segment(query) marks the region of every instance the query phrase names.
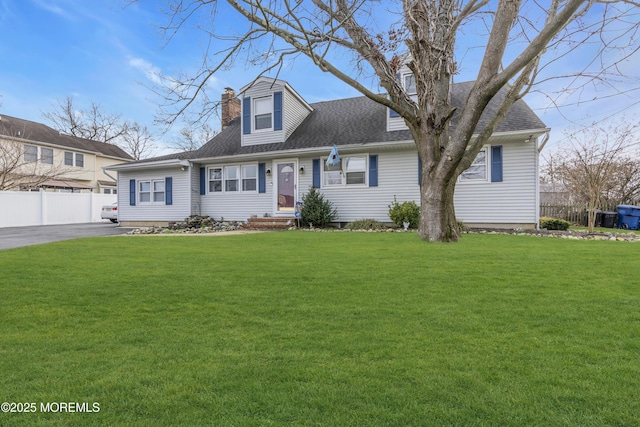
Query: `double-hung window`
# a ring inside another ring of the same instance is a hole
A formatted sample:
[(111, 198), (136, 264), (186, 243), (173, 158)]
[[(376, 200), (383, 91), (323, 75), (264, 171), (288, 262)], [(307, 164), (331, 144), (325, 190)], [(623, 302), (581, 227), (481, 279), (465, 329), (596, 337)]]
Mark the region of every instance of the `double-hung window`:
[(353, 157), (343, 157), (338, 164), (329, 166), (324, 161), (323, 176), (323, 186), (328, 187), (332, 187), (350, 185), (362, 185), (366, 184), (366, 179), (367, 161), (365, 156), (355, 156)]
[(257, 165), (243, 165), (242, 168), (242, 191), (256, 191), (257, 187)]
[(488, 181), (488, 162), (487, 149), (485, 146), (478, 154), (472, 163), (470, 167), (463, 172), (460, 176), (461, 181)]
[(52, 165), (53, 163), (53, 149), (49, 148), (40, 148), (40, 159), (41, 163), (45, 164), (49, 164)]
[(257, 98), (254, 101), (254, 130), (265, 130), (273, 128), (272, 127), (273, 103), (272, 96)]
[(37, 162), (37, 158), (38, 148), (37, 146), (28, 145), (24, 145), (24, 161), (30, 163), (32, 163)]
[(239, 172), (240, 166), (227, 166), (224, 168), (225, 188), (225, 192), (235, 192), (239, 191)]
[(84, 155), (80, 153), (76, 153), (75, 156), (75, 161), (76, 159), (75, 166), (78, 167), (84, 167)]
[(223, 177), (222, 173), (223, 169), (221, 168), (209, 168), (209, 192), (222, 192), (222, 187)]
[(140, 203), (165, 203), (165, 180), (149, 180), (145, 181), (138, 181), (138, 196)]
[(74, 153), (65, 151), (64, 154), (64, 165), (67, 166), (74, 166)]

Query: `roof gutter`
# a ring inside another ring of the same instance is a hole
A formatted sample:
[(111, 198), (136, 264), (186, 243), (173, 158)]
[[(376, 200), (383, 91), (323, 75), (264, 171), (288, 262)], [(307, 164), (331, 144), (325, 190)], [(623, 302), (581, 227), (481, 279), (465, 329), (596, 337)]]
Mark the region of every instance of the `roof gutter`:
[(153, 169), (161, 167), (189, 167), (191, 163), (187, 160), (175, 159), (169, 159), (171, 160), (153, 161), (142, 163), (126, 163), (114, 165), (107, 166), (102, 169), (108, 170), (117, 171), (125, 171), (131, 169), (135, 170), (146, 169)]

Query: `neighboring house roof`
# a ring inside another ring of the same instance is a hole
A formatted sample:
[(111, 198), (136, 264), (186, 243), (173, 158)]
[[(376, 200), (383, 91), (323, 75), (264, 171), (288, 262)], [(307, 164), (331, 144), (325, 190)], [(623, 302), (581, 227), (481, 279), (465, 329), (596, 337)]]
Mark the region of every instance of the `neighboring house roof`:
[(132, 160), (132, 157), (119, 147), (113, 144), (106, 143), (80, 138), (74, 136), (63, 134), (43, 124), (9, 116), (0, 115), (0, 135), (32, 142), (69, 148), (75, 150), (96, 153), (103, 156), (116, 158), (124, 160)]

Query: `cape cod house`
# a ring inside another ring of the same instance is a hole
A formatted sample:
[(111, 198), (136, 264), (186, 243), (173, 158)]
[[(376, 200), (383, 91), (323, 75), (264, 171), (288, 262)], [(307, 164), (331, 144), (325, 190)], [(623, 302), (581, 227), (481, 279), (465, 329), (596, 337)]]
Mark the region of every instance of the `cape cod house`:
[[(208, 215), (218, 219), (245, 221), (251, 217), (293, 217), (295, 205), (311, 187), (317, 187), (336, 208), (340, 224), (367, 217), (389, 223), (388, 206), (394, 200), (419, 202), (419, 160), (413, 140), (403, 120), (387, 108), (363, 96), (309, 104), (285, 81), (262, 77), (240, 90), (240, 100), (230, 88), (222, 97), (222, 131), (200, 149), (111, 167), (118, 175), (119, 218), (122, 225), (149, 225), (181, 220), (192, 214)], [(549, 130), (523, 101), (517, 101), (469, 169), (462, 174), (456, 187), (455, 204), (457, 218), (469, 225), (511, 228), (532, 228), (538, 225), (538, 138)], [(460, 83), (453, 86), (452, 105), (462, 105), (473, 83)], [(326, 160), (335, 144), (342, 160), (335, 166), (327, 166)], [(483, 116), (480, 126), (496, 111), (492, 102)]]

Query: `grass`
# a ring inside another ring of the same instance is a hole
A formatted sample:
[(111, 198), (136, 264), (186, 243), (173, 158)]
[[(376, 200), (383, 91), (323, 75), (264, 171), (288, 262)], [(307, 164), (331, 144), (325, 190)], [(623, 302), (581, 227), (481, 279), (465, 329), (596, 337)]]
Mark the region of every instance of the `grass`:
[(0, 303), (0, 402), (99, 402), (99, 413), (0, 413), (0, 425), (69, 425), (372, 426), (472, 425), (477, 426), (591, 426), (640, 424), (640, 328), (639, 247), (636, 243), (568, 240), (502, 235), (467, 235), (457, 244), (425, 244), (413, 233), (329, 233), (287, 232), (224, 237), (128, 236), (86, 239), (0, 251), (1, 298)]

